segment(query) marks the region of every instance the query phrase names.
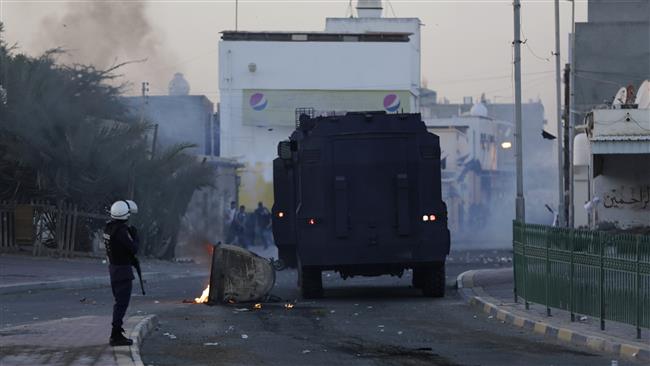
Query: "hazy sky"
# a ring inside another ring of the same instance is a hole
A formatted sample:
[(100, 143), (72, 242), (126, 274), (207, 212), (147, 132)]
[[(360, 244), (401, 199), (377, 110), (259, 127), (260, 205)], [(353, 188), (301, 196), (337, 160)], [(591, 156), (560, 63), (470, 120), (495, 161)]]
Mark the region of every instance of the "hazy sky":
[[(234, 29), (234, 1), (207, 0), (101, 1), (0, 0), (0, 19), (5, 25), (5, 38), (10, 43), (17, 43), (23, 53), (34, 54), (59, 45), (71, 49), (71, 61), (94, 62), (100, 57), (109, 64), (120, 61), (148, 59), (142, 63), (127, 66), (122, 72), (127, 80), (133, 83), (132, 93), (139, 93), (140, 81), (150, 81), (151, 94), (165, 94), (174, 71), (184, 73), (193, 94), (206, 94), (213, 102), (218, 102), (218, 49), (219, 31)], [(393, 0), (384, 2), (384, 17), (419, 17), (424, 25), (422, 29), (422, 76), (428, 86), (453, 102), (461, 100), (463, 96), (479, 97), (483, 91), (491, 101), (512, 102), (512, 66), (513, 13), (511, 0), (428, 0)], [(554, 9), (552, 0), (530, 1), (522, 3), (522, 33), (527, 42), (522, 48), (523, 100), (541, 98), (545, 106), (547, 119), (555, 125), (555, 91), (554, 62), (550, 54), (554, 47)], [(259, 0), (253, 1), (239, 0), (239, 30), (316, 31), (324, 29), (325, 18), (350, 16), (348, 0)], [(562, 66), (568, 61), (567, 36), (570, 29), (571, 2), (560, 0), (561, 20)], [(576, 1), (576, 21), (586, 21), (587, 1)], [(104, 8), (92, 7), (101, 2)]]

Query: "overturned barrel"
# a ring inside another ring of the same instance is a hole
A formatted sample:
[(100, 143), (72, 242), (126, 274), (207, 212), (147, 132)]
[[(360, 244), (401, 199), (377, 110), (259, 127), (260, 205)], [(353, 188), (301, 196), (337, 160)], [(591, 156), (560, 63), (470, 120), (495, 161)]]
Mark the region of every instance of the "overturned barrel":
[(228, 302), (238, 302), (261, 301), (266, 297), (273, 287), (275, 282), (275, 271), (269, 260), (241, 247), (231, 245), (221, 244), (214, 247), (212, 259), (208, 303), (213, 304)]

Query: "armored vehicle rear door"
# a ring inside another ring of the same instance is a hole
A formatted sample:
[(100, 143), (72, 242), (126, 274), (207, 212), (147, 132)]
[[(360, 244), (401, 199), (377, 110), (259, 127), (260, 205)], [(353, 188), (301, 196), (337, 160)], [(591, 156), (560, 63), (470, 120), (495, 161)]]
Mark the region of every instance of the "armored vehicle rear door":
[(408, 237), (415, 228), (410, 223), (410, 212), (413, 208), (409, 206), (409, 202), (415, 202), (412, 198), (416, 198), (415, 185), (409, 186), (409, 181), (413, 179), (415, 161), (411, 165), (408, 160), (409, 139), (407, 135), (389, 136), (375, 135), (361, 136), (357, 135), (348, 137), (338, 137), (332, 143), (333, 163), (332, 167), (334, 190), (334, 219), (336, 239), (347, 241), (347, 245), (374, 246), (388, 246), (397, 245), (401, 238)]

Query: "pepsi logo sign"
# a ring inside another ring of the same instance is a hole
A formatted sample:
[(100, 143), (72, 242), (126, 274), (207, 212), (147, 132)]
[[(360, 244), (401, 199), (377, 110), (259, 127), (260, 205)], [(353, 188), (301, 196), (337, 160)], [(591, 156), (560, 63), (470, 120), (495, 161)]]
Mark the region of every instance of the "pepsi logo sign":
[(249, 100), (249, 104), (251, 108), (257, 111), (259, 111), (264, 110), (267, 106), (268, 102), (264, 94), (262, 93), (256, 93), (252, 94)]
[(385, 110), (389, 112), (396, 112), (400, 107), (400, 100), (398, 95), (394, 94), (389, 94), (384, 97), (383, 104)]

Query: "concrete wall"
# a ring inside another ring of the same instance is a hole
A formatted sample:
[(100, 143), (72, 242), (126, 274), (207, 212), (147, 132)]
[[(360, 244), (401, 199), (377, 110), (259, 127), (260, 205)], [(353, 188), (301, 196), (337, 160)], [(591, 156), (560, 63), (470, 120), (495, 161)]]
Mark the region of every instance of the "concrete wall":
[(421, 77), (421, 40), (420, 31), (421, 23), (418, 18), (327, 18), (325, 30), (328, 32), (369, 33), (376, 32), (402, 32), (413, 33), (410, 37), (408, 54), (402, 54), (401, 57), (407, 57), (410, 63), (410, 74), (411, 84), (410, 89), (414, 95), (418, 96)]
[(605, 224), (614, 225), (618, 228), (623, 229), (640, 226), (650, 226), (650, 168), (650, 155), (621, 154), (602, 156), (603, 165), (602, 174), (594, 178), (594, 195), (601, 198), (601, 202), (598, 206), (596, 224), (601, 227)]
[(177, 257), (188, 257), (209, 258), (208, 251), (209, 244), (215, 244), (220, 241), (225, 242), (226, 230), (225, 232), (224, 214), (231, 201), (237, 201), (237, 189), (238, 185), (237, 166), (232, 160), (208, 157), (208, 163), (215, 168), (215, 180), (212, 187), (206, 187), (194, 193), (187, 210), (182, 219), (181, 230), (179, 234), (179, 244), (176, 250)]
[(575, 109), (583, 113), (578, 116), (577, 123), (581, 123), (582, 117), (595, 106), (604, 102), (610, 103), (620, 87), (632, 84), (637, 88), (644, 79), (650, 78), (650, 1), (646, 0), (616, 1), (608, 0), (590, 0), (588, 8), (588, 23), (576, 23), (575, 56)]
[(197, 155), (210, 155), (212, 150), (212, 122), (214, 106), (205, 96), (199, 95), (195, 96), (148, 96), (146, 103), (142, 97), (125, 97), (124, 99), (131, 107), (132, 113), (137, 116), (143, 116), (147, 122), (158, 124), (157, 151), (176, 144), (189, 143), (196, 145), (190, 152)]
[(588, 5), (588, 22), (646, 22), (650, 21), (650, 1), (646, 0), (589, 0)]

